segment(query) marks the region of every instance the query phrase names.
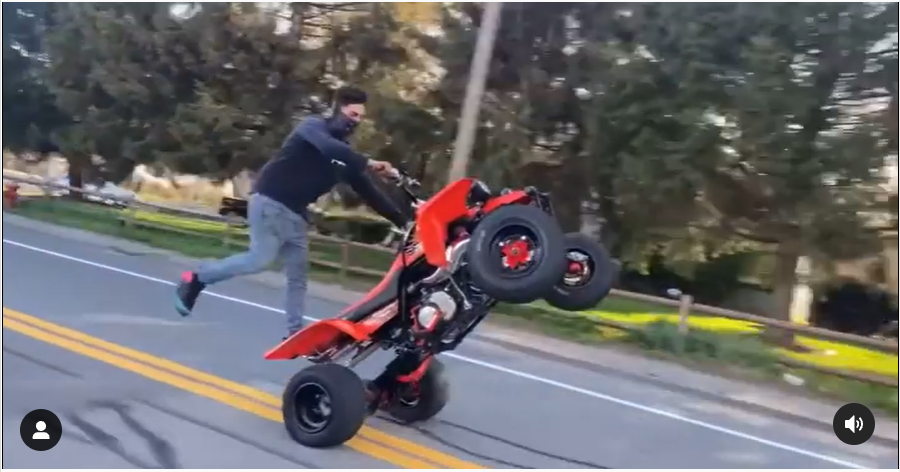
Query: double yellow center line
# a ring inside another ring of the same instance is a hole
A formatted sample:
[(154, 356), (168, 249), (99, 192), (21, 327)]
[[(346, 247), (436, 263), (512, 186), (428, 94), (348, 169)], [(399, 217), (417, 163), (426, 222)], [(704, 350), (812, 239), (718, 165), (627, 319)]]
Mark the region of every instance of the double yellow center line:
[[(139, 351), (116, 344), (13, 310), (3, 307), (3, 327), (48, 343), (201, 396), (215, 400), (241, 410), (275, 422), (282, 423), (281, 399), (266, 392)], [(456, 469), (479, 469), (486, 468), (450, 455), (386, 433), (365, 425), (359, 433), (345, 445), (359, 452), (404, 468), (419, 469), (451, 468)]]

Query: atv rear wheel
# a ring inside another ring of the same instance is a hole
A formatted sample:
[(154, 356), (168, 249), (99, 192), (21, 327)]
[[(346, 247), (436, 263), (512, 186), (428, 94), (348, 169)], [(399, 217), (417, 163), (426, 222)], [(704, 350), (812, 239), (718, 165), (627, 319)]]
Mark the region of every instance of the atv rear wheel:
[(433, 359), (425, 373), (417, 382), (397, 383), (396, 391), (392, 392), (389, 403), (382, 409), (392, 417), (402, 423), (408, 424), (426, 421), (436, 415), (445, 407), (449, 400), (449, 385), (444, 374), (444, 365), (437, 359)]
[(352, 438), (362, 426), (367, 416), (364, 384), (355, 372), (339, 364), (318, 364), (303, 369), (292, 377), (284, 390), (282, 402), (282, 409), (284, 424), (290, 436), (299, 443), (307, 447), (324, 448), (340, 445)]
[(525, 205), (511, 205), (499, 209), (486, 216), (473, 231), (468, 251), (469, 272), (476, 286), (489, 296), (503, 302), (514, 303), (527, 303), (544, 297), (563, 276), (566, 270), (564, 235), (556, 220), (539, 208)]
[(548, 303), (557, 308), (569, 311), (579, 311), (594, 307), (608, 295), (612, 287), (617, 269), (606, 249), (600, 243), (581, 233), (568, 233), (565, 237), (567, 264), (567, 270), (565, 274), (545, 298)]

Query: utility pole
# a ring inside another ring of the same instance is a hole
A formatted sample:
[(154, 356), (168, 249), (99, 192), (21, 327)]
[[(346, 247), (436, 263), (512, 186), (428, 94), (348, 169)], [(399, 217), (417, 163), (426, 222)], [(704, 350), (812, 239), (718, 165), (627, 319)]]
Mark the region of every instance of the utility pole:
[(449, 182), (465, 177), (469, 158), (475, 140), (481, 101), (484, 91), (497, 32), (500, 25), (502, 2), (492, 2), (486, 4), (482, 25), (480, 26), (475, 50), (471, 66), (462, 110), (449, 173)]

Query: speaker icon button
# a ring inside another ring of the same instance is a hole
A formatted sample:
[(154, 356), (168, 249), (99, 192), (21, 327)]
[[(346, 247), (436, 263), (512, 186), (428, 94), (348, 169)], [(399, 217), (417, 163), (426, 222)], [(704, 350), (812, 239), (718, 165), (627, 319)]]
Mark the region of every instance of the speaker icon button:
[(851, 403), (845, 405), (838, 410), (833, 419), (833, 428), (836, 436), (843, 442), (850, 445), (859, 445), (869, 440), (874, 433), (875, 425), (875, 421), (873, 413), (866, 406), (856, 403)]
[(844, 423), (845, 428), (850, 430), (851, 432), (856, 433), (857, 429), (862, 430), (863, 426), (863, 418), (854, 416), (851, 416), (849, 419), (845, 420), (845, 425)]

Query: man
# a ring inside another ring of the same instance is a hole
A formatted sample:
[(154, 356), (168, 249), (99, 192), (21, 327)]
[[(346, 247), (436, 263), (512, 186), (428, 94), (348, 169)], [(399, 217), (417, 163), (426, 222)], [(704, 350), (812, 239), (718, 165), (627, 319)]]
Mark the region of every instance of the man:
[(197, 299), (206, 286), (239, 276), (261, 272), (277, 261), (284, 265), (287, 278), (285, 305), (288, 336), (302, 328), (308, 273), (307, 206), (329, 191), (341, 180), (347, 182), (373, 209), (399, 227), (407, 225), (406, 218), (366, 175), (367, 168), (385, 176), (394, 170), (389, 163), (365, 158), (352, 150), (347, 140), (364, 116), (367, 97), (366, 92), (353, 88), (338, 90), (330, 118), (315, 116), (303, 120), (285, 140), (278, 155), (264, 166), (259, 175), (248, 203), (248, 221), (250, 228), (250, 247), (248, 251), (212, 263), (195, 271), (185, 272), (177, 289), (176, 309), (184, 317), (191, 313)]

